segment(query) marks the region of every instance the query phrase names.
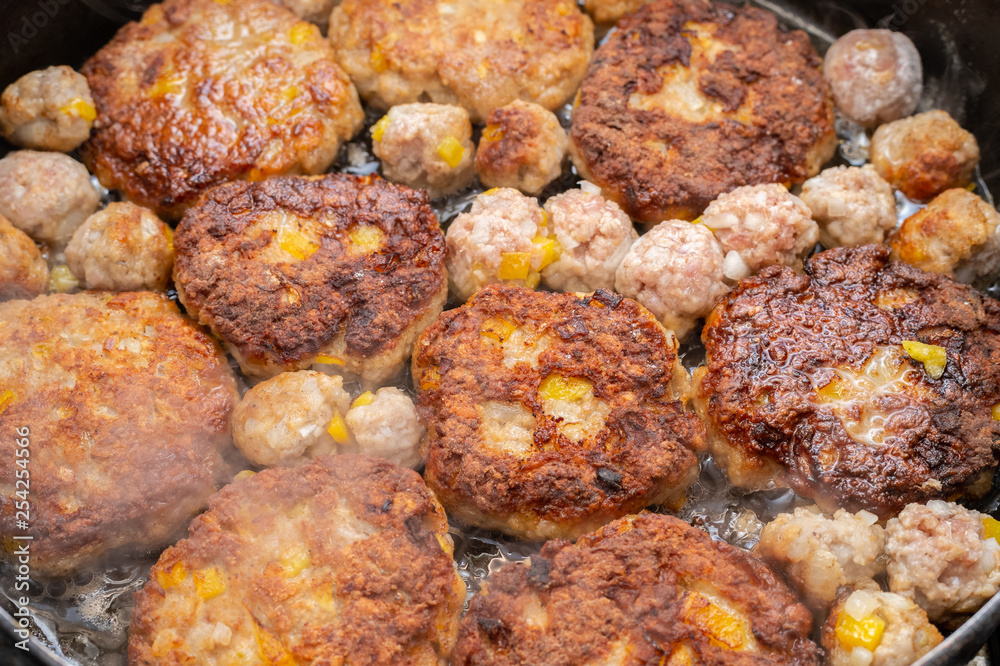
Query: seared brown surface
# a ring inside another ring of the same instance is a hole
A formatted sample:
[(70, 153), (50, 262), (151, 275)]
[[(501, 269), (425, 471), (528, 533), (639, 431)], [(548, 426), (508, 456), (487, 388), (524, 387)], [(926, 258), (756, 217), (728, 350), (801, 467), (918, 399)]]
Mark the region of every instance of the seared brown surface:
[(334, 61), (332, 49), (314, 26), (300, 21), (288, 11), (264, 0), (169, 0), (151, 7), (140, 22), (129, 23), (83, 66), (98, 112), (91, 139), (80, 148), (85, 162), (106, 187), (124, 190), (129, 199), (168, 217), (178, 217), (207, 187), (234, 179), (259, 179), (276, 173), (322, 173), (335, 158), (339, 144), (360, 129), (363, 117), (355, 88)]
[[(417, 341), (412, 365), (421, 420), (428, 428), (425, 478), (451, 516), (467, 522), (530, 538), (575, 537), (613, 519), (658, 502), (677, 502), (697, 471), (696, 452), (704, 447), (704, 429), (694, 414), (685, 410), (687, 375), (676, 363), (675, 343), (650, 313), (633, 301), (604, 290), (582, 300), (571, 294), (534, 292), (520, 287), (492, 284), (479, 291), (465, 306), (444, 313)], [(553, 374), (592, 381), (592, 396), (581, 399), (591, 420), (582, 437), (569, 437), (573, 427), (553, 415), (554, 407), (538, 393), (541, 382)], [(492, 435), (483, 418), (497, 402), (520, 415), (506, 421), (528, 423), (523, 441), (518, 442), (508, 432)], [(517, 329), (501, 344), (483, 336), (480, 329), (499, 318)]]
[(819, 70), (820, 61), (805, 32), (783, 30), (772, 13), (752, 7), (739, 8), (706, 0), (663, 0), (644, 7), (621, 21), (616, 32), (596, 51), (582, 85), (570, 135), (573, 160), (582, 175), (597, 184), (635, 220), (654, 222), (673, 218), (694, 219), (717, 195), (743, 185), (766, 183), (800, 183), (817, 172), (832, 155), (836, 144), (831, 93)]
[(147, 292), (118, 294), (87, 292), (75, 295), (42, 296), (30, 301), (13, 301), (0, 305), (0, 395), (12, 390), (10, 401), (0, 413), (0, 453), (7, 462), (0, 467), (0, 527), (6, 552), (15, 544), (6, 537), (25, 532), (16, 528), (16, 490), (15, 473), (23, 468), (14, 465), (18, 429), (28, 428), (30, 480), (31, 570), (35, 576), (67, 576), (76, 568), (94, 564), (105, 552), (118, 548), (157, 549), (174, 538), (222, 483), (231, 479), (235, 467), (226, 460), (239, 459), (229, 440), (230, 412), (237, 397), (234, 378), (216, 342), (185, 318), (165, 296)]
[(332, 455), (291, 468), (267, 470), (227, 486), (210, 500), (210, 509), (192, 523), (188, 538), (163, 552), (144, 589), (137, 593), (130, 634), (129, 659), (132, 664), (411, 664), (437, 666), (453, 646), (466, 589), (455, 568), (445, 513), (416, 473), (380, 459)]
[[(672, 517), (645, 513), (619, 520), (573, 544), (560, 540), (548, 542), (529, 565), (510, 564), (486, 578), (486, 591), (474, 597), (462, 622), (452, 664), (460, 665), (527, 664), (553, 666), (668, 664), (819, 664), (819, 651), (808, 637), (813, 618), (772, 570), (750, 555)], [(730, 619), (719, 618), (714, 636), (698, 619), (706, 599), (722, 604)]]
[[(239, 358), (246, 372), (268, 376), (284, 369), (307, 367), (318, 353), (334, 353), (330, 348), (337, 337), (337, 355), (348, 362), (348, 368), (362, 373), (367, 359), (396, 352), (408, 356), (417, 323), (443, 305), (446, 284), (444, 239), (426, 194), (373, 177), (329, 175), (321, 177), (283, 177), (257, 183), (235, 182), (212, 189), (186, 215), (176, 231), (174, 278), (183, 302), (193, 317), (210, 326)], [(350, 236), (354, 230), (375, 227), (382, 233), (379, 248), (373, 251), (358, 251)]]
[[(789, 268), (771, 267), (743, 282), (713, 312), (702, 335), (707, 349), (706, 370), (696, 371), (696, 395), (707, 418), (714, 452), (723, 460), (731, 457), (730, 477), (745, 475), (752, 485), (762, 485), (768, 478), (753, 478), (778, 464), (786, 469), (773, 480), (817, 501), (824, 508), (868, 509), (884, 517), (897, 513), (906, 503), (963, 495), (996, 465), (1000, 423), (991, 418), (991, 407), (1000, 401), (1000, 303), (943, 276), (890, 260), (888, 248), (874, 245), (825, 251), (806, 262), (807, 276), (798, 276)], [(921, 362), (909, 358), (900, 345), (904, 341), (917, 341), (945, 348), (948, 362), (940, 379), (933, 379)]]

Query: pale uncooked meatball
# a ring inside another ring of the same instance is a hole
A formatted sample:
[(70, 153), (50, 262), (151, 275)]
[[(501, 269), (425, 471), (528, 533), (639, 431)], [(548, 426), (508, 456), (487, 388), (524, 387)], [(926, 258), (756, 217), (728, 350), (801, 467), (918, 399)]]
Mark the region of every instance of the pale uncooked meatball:
[(48, 281), (48, 267), (36, 244), (24, 233), (12, 225), (4, 216), (0, 215), (0, 301), (24, 298), (32, 298), (44, 292)]
[(813, 219), (819, 224), (820, 239), (825, 247), (854, 246), (883, 242), (886, 235), (895, 227), (897, 220), (895, 201), (891, 186), (879, 176), (871, 164), (860, 167), (839, 166), (827, 169), (815, 177), (806, 181), (799, 196), (811, 211)]
[(510, 283), (534, 288), (540, 282), (540, 271), (552, 257), (553, 246), (543, 212), (536, 200), (510, 188), (500, 188), (485, 192), (477, 197), (470, 211), (457, 216), (447, 230), (446, 239), (448, 253), (447, 269), (452, 292), (464, 302), (486, 284), (500, 282)]
[(1000, 269), (1000, 214), (977, 195), (962, 188), (953, 188), (937, 196), (925, 207), (905, 220), (901, 226), (889, 239), (893, 259), (904, 261), (927, 271), (946, 274), (961, 282), (972, 284), (980, 278), (992, 278)]
[(950, 188), (963, 187), (969, 184), (980, 158), (979, 146), (974, 136), (962, 128), (946, 111), (934, 110), (880, 126), (873, 135), (870, 150), (871, 162), (881, 177), (912, 200), (927, 201)]
[(886, 527), (886, 551), (889, 558), (887, 569), (890, 590), (912, 599), (925, 610), (933, 622), (940, 623), (959, 619), (976, 611), (1000, 589), (1000, 549), (995, 538), (985, 539), (984, 515), (956, 504), (932, 499), (926, 505), (908, 504), (897, 518), (890, 519)]
[(382, 162), (383, 175), (388, 179), (414, 188), (426, 189), (432, 199), (454, 192), (468, 185), (474, 177), (475, 147), (471, 140), (472, 129), (467, 111), (461, 107), (442, 104), (415, 103), (395, 106), (371, 128), (373, 151)]
[[(844, 595), (832, 610), (822, 631), (822, 645), (827, 651), (827, 663), (831, 666), (909, 666), (941, 642), (943, 638), (939, 631), (929, 621), (926, 613), (909, 599), (896, 594), (876, 590), (856, 590), (848, 596)], [(871, 629), (882, 626), (881, 635)]]
[(173, 263), (173, 244), (171, 229), (151, 211), (131, 203), (110, 203), (106, 208), (91, 216), (76, 231), (66, 248), (66, 260), (70, 270), (89, 288), (115, 291), (164, 290), (169, 280)]
[(592, 292), (599, 288), (614, 289), (616, 270), (638, 236), (629, 218), (616, 203), (603, 199), (597, 186), (584, 182), (581, 189), (569, 190), (548, 199), (544, 205), (550, 231), (558, 244), (556, 259), (542, 270), (542, 282), (551, 289), (568, 292)]
[(63, 154), (23, 150), (10, 153), (0, 160), (0, 212), (15, 226), (37, 241), (57, 247), (65, 245), (78, 227), (99, 207), (100, 199), (87, 171), (82, 164)]
[(277, 4), (285, 7), (301, 18), (317, 25), (325, 35), (328, 27), (330, 15), (333, 8), (338, 5), (340, 0), (272, 0)]
[(634, 243), (617, 269), (615, 283), (616, 290), (623, 295), (633, 298), (650, 310), (666, 328), (672, 330), (679, 339), (683, 339), (691, 330), (698, 319), (707, 315), (729, 289), (725, 281), (725, 253), (709, 229), (702, 225), (680, 220), (669, 220), (658, 224)]
[(917, 107), (922, 90), (922, 68), (920, 56), (912, 41), (901, 33), (880, 29), (858, 29), (841, 36), (828, 50), (824, 60), (823, 74), (831, 86), (837, 108), (846, 116), (867, 128), (911, 115)]
[(568, 137), (554, 113), (537, 104), (517, 100), (491, 112), (481, 137), (475, 162), (475, 168), (481, 182), (488, 187), (511, 187), (530, 195), (537, 195), (550, 183), (561, 175), (568, 148)]
[(420, 444), (426, 431), (419, 421), (415, 407), (411, 399), (396, 387), (379, 388), (370, 401), (360, 400), (346, 413), (345, 420), (360, 454), (384, 458), (405, 467), (416, 468), (424, 462), (420, 452)]
[(782, 513), (764, 527), (755, 553), (762, 559), (785, 572), (791, 582), (798, 588), (807, 604), (815, 610), (826, 610), (835, 600), (840, 587), (880, 589), (873, 579), (885, 569), (884, 545), (885, 541), (884, 529), (877, 524), (878, 517), (864, 510), (854, 514), (840, 508), (832, 517), (825, 514), (816, 506), (796, 508), (792, 514)]
[(67, 152), (75, 149), (89, 137), (92, 123), (96, 116), (96, 112), (88, 83), (85, 77), (67, 66), (57, 66), (28, 73), (6, 88), (0, 98), (0, 133), (13, 144), (23, 148)]
[(255, 464), (265, 466), (292, 466), (312, 458), (338, 453), (338, 443), (350, 444), (343, 421), (343, 416), (350, 407), (350, 396), (343, 390), (341, 377), (310, 370), (282, 373), (251, 388), (233, 411), (233, 442), (244, 456)]
[[(779, 184), (765, 184), (741, 187), (721, 195), (708, 206), (701, 218), (703, 224), (713, 231), (726, 253), (736, 252), (743, 261), (747, 274), (755, 273), (768, 265), (781, 264), (800, 267), (802, 256), (812, 248), (819, 238), (818, 224), (812, 220), (810, 208)], [(735, 273), (738, 278), (743, 277), (740, 270)]]

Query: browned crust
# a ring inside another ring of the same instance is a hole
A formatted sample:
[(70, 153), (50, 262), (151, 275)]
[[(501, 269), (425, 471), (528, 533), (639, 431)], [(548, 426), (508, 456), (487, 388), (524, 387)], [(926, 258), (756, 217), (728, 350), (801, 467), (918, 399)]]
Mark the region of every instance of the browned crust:
[[(805, 263), (806, 277), (784, 267), (769, 267), (756, 277), (744, 280), (713, 312), (702, 335), (707, 349), (706, 372), (696, 392), (706, 405), (710, 426), (733, 446), (752, 457), (763, 457), (785, 465), (788, 483), (801, 495), (812, 497), (828, 508), (866, 509), (885, 517), (899, 512), (907, 503), (960, 496), (997, 462), (1000, 423), (991, 419), (991, 407), (1000, 401), (1000, 302), (983, 296), (970, 287), (899, 262), (889, 262), (889, 249), (874, 245), (857, 248), (837, 248), (816, 255)], [(898, 345), (908, 339), (945, 347), (949, 361), (941, 379), (935, 380), (921, 370), (920, 384), (931, 398), (905, 397), (912, 412), (884, 446), (871, 447), (851, 439), (836, 414), (815, 402), (810, 376), (821, 366), (861, 368), (878, 345)], [(910, 302), (880, 309), (874, 301), (892, 290), (909, 290), (918, 296)]]
[[(546, 132), (545, 117), (529, 108), (522, 105), (513, 104), (495, 109), (491, 112), (487, 121), (487, 127), (496, 128), (503, 133), (498, 140), (480, 139), (475, 159), (477, 173), (484, 179), (500, 181), (512, 174), (517, 175), (521, 169), (536, 166), (541, 152), (547, 148), (545, 142), (554, 132)], [(556, 131), (562, 129), (557, 126)], [(550, 116), (554, 123), (555, 118)]]
[[(458, 665), (536, 664), (549, 666), (604, 662), (622, 640), (627, 641), (627, 656), (606, 663), (662, 664), (682, 642), (696, 653), (695, 664), (819, 664), (819, 650), (808, 638), (812, 620), (809, 612), (771, 569), (745, 552), (721, 542), (675, 518), (645, 513), (615, 522), (573, 544), (562, 540), (548, 542), (529, 565), (509, 565), (488, 577), (485, 592), (474, 597), (461, 625), (452, 663)], [(682, 619), (685, 588), (707, 582), (750, 619), (761, 653), (738, 653), (722, 647)], [(541, 630), (524, 615), (537, 600), (550, 623)]]
[[(153, 568), (148, 584), (136, 594), (129, 641), (129, 663), (148, 664), (196, 663), (198, 657), (178, 648), (161, 657), (154, 656), (153, 645), (160, 630), (172, 629), (182, 637), (199, 628), (195, 618), (171, 613), (167, 597), (194, 593), (192, 586), (163, 590), (157, 575), (169, 573), (178, 562), (189, 571), (218, 566), (228, 585), (224, 596), (215, 598), (229, 609), (234, 641), (254, 632), (254, 624), (281, 644), (295, 663), (435, 664), (451, 650), (464, 597), (464, 586), (456, 571), (447, 539), (448, 524), (443, 510), (417, 474), (380, 459), (351, 456), (329, 456), (291, 468), (270, 469), (225, 487), (210, 499), (209, 510), (192, 522), (188, 537), (165, 551)], [(290, 534), (296, 539), (280, 546), (304, 546), (310, 557), (309, 569), (293, 579), (283, 575), (280, 561), (263, 561), (257, 556), (275, 534)], [(366, 523), (371, 533), (347, 544), (338, 522), (344, 516)], [(310, 597), (332, 592), (334, 604), (317, 616), (315, 604), (309, 604), (309, 621), (295, 611)]]
[[(251, 361), (288, 365), (315, 355), (338, 334), (344, 334), (348, 354), (367, 358), (394, 347), (407, 329), (420, 320), (446, 284), (444, 238), (425, 193), (390, 183), (376, 176), (362, 177), (332, 174), (321, 177), (277, 177), (258, 183), (234, 182), (211, 189), (184, 217), (176, 231), (174, 278), (190, 312)], [(277, 210), (308, 218), (325, 215), (320, 248), (305, 260), (291, 263), (269, 263), (256, 256), (279, 239), (272, 233), (248, 237), (245, 231), (257, 218)], [(376, 253), (353, 256), (344, 250), (350, 228), (359, 225), (377, 226), (385, 235), (384, 247)], [(298, 302), (290, 301), (284, 296), (288, 288), (298, 293)], [(276, 279), (280, 286), (271, 290), (261, 286)]]
[[(418, 413), (428, 429), (425, 478), (451, 515), (515, 533), (519, 530), (502, 521), (521, 518), (528, 524), (540, 519), (559, 524), (562, 534), (575, 536), (615, 518), (648, 506), (665, 488), (686, 487), (697, 464), (695, 452), (704, 448), (704, 427), (673, 393), (675, 346), (651, 314), (634, 301), (601, 289), (591, 297), (578, 298), (571, 294), (535, 292), (515, 286), (491, 284), (480, 291), (462, 307), (446, 312), (422, 334), (415, 347), (412, 366), (415, 385), (423, 388), (418, 395)], [(612, 407), (603, 430), (577, 444), (558, 431), (556, 420), (545, 414), (537, 391), (542, 380), (550, 374), (587, 378), (594, 383), (594, 395)], [(525, 457), (494, 453), (482, 446), (481, 419), (475, 407), (487, 401), (521, 402), (538, 420), (534, 435), (535, 450)], [(504, 367), (500, 349), (485, 346), (479, 338), (483, 321), (495, 315), (516, 324), (544, 327), (554, 334), (551, 346), (539, 356), (537, 366)], [(425, 374), (432, 369), (441, 377), (429, 384)]]
[[(745, 184), (802, 182), (818, 170), (817, 155), (831, 153), (835, 143), (832, 94), (820, 71), (820, 60), (804, 32), (783, 30), (772, 13), (748, 6), (738, 8), (705, 0), (660, 0), (620, 20), (615, 33), (596, 51), (582, 85), (570, 135), (576, 166), (637, 221), (652, 222), (673, 218), (693, 219), (718, 195)], [(647, 111), (630, 108), (628, 101), (633, 92), (653, 94), (663, 86), (657, 68), (674, 64), (690, 67), (693, 48), (683, 27), (688, 21), (718, 25), (714, 40), (738, 46), (733, 54), (722, 53), (699, 77), (699, 92), (723, 104), (725, 117), (698, 123), (656, 109)], [(734, 111), (745, 102), (751, 104), (749, 125), (736, 121)], [(666, 145), (666, 154), (646, 144), (650, 141)]]

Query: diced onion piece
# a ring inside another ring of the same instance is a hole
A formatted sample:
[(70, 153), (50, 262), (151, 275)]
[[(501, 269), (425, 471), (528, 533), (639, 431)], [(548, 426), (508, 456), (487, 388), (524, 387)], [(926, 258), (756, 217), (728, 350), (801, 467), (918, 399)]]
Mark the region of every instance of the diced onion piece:
[(0, 414), (4, 414), (3, 413), (15, 399), (15, 392), (11, 389), (5, 389), (0, 395)]
[(984, 527), (984, 540), (992, 538), (1000, 542), (1000, 521), (997, 520), (987, 515), (982, 516), (982, 523)]
[(746, 277), (750, 274), (750, 269), (741, 256), (737, 251), (732, 250), (727, 253), (723, 263), (723, 273), (725, 277), (731, 280), (740, 280)]
[(374, 402), (374, 394), (370, 391), (366, 391), (360, 395), (351, 403), (351, 408), (370, 405)]
[(865, 510), (860, 510), (855, 514), (857, 518), (861, 520), (865, 524), (870, 526), (876, 524), (878, 521), (878, 516), (872, 513)]
[(350, 433), (344, 420), (339, 410), (335, 410), (332, 418), (327, 428), (328, 432), (338, 445), (346, 445), (350, 443)]
[(61, 112), (67, 115), (71, 115), (79, 117), (88, 122), (93, 121), (96, 117), (96, 110), (94, 106), (80, 97), (75, 97), (67, 104), (60, 108)]
[(539, 396), (546, 400), (555, 400), (576, 401), (581, 399), (593, 388), (593, 383), (585, 378), (569, 377), (553, 374), (546, 377), (540, 384), (538, 392)]
[(313, 362), (319, 364), (334, 365), (345, 366), (345, 360), (335, 356), (324, 354), (320, 354), (315, 357)]
[(870, 615), (861, 620), (857, 620), (848, 613), (842, 612), (838, 617), (835, 627), (836, 636), (842, 645), (849, 648), (862, 647), (872, 652), (878, 647), (882, 639), (886, 624), (884, 620), (876, 615)]
[(299, 232), (288, 228), (282, 228), (278, 235), (279, 245), (282, 250), (299, 260), (303, 260), (307, 259), (319, 249), (319, 245)]
[(499, 275), (500, 279), (509, 280), (523, 280), (527, 278), (530, 271), (531, 257), (531, 253), (525, 252), (506, 252), (501, 254), (501, 263), (499, 269)]
[(516, 328), (515, 324), (501, 318), (491, 317), (484, 320), (480, 328), (480, 335), (484, 337), (500, 343), (509, 338)]
[(226, 588), (226, 584), (222, 573), (218, 567), (209, 567), (211, 568), (202, 569), (195, 571), (193, 576), (196, 593), (201, 599), (210, 599), (224, 592)]
[(584, 192), (588, 194), (595, 195), (601, 195), (601, 188), (595, 184), (590, 182), (586, 180), (581, 180), (578, 184), (580, 189)]
[(502, 127), (498, 125), (488, 125), (483, 129), (482, 136), (483, 139), (489, 142), (493, 142), (500, 141), (504, 136), (504, 132)]
[(442, 140), (437, 147), (437, 155), (448, 164), (450, 168), (456, 168), (461, 162), (465, 152), (464, 148), (458, 140), (453, 136), (449, 135)]
[(901, 343), (907, 354), (913, 359), (922, 363), (928, 375), (935, 379), (939, 379), (943, 374), (947, 360), (947, 354), (945, 348), (939, 346), (922, 343), (918, 341), (910, 341), (908, 340)]
[(385, 115), (370, 128), (370, 132), (373, 140), (377, 142), (381, 142), (390, 121), (388, 115)]
[(877, 598), (868, 591), (859, 590), (854, 592), (850, 595), (845, 603), (845, 612), (856, 620), (861, 620), (874, 614), (878, 606)]
[(226, 625), (220, 622), (216, 624), (211, 637), (214, 642), (219, 645), (227, 646), (230, 644), (232, 637), (232, 630)]
[(156, 574), (157, 580), (162, 589), (167, 589), (179, 585), (187, 578), (187, 571), (183, 562), (176, 562), (169, 571), (158, 570)]

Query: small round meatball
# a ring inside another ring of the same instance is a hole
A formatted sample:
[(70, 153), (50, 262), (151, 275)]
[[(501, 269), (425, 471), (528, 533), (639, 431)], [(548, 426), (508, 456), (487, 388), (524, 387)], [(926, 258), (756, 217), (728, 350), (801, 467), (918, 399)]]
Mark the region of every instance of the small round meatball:
[(405, 467), (416, 468), (424, 462), (420, 452), (420, 445), (426, 430), (420, 423), (412, 400), (396, 387), (380, 388), (374, 395), (371, 402), (362, 402), (351, 407), (344, 418), (357, 446), (357, 452), (364, 455), (383, 458)]
[(85, 167), (68, 156), (57, 153), (24, 150), (12, 152), (0, 160), (0, 215), (4, 215), (14, 226), (23, 231), (36, 241), (60, 247), (67, 243), (75, 231), (99, 206), (100, 198)]
[(911, 115), (917, 107), (922, 91), (922, 68), (920, 56), (912, 41), (901, 33), (888, 30), (858, 29), (843, 35), (828, 50), (824, 60), (823, 72), (832, 89), (837, 108), (846, 116), (865, 127), (872, 127)]
[(873, 135), (870, 149), (871, 163), (882, 178), (911, 199), (926, 202), (949, 188), (964, 187), (969, 184), (980, 158), (979, 146), (974, 136), (962, 128), (946, 111), (934, 110), (880, 126)]
[(570, 190), (552, 197), (544, 205), (551, 232), (559, 246), (557, 259), (542, 269), (542, 281), (550, 289), (569, 292), (592, 292), (599, 288), (614, 289), (615, 272), (638, 236), (628, 216), (613, 202), (604, 199), (597, 187), (585, 182), (582, 189)]
[(658, 224), (632, 245), (616, 272), (615, 287), (619, 293), (635, 299), (649, 310), (680, 339), (684, 338), (699, 318), (706, 316), (729, 289), (725, 281), (725, 253), (711, 231), (704, 226), (680, 220), (670, 220)]
[(893, 259), (904, 261), (927, 271), (946, 274), (961, 282), (972, 284), (979, 278), (994, 276), (1000, 267), (1000, 214), (977, 195), (962, 188), (953, 188), (935, 197), (927, 206), (905, 220), (901, 226), (889, 239)]
[(30, 72), (6, 88), (0, 98), (0, 134), (15, 145), (23, 148), (67, 152), (75, 149), (89, 137), (96, 111), (88, 83), (85, 77), (67, 66), (55, 66), (47, 69)]
[(816, 611), (825, 610), (836, 600), (838, 589), (842, 586), (879, 590), (878, 584), (872, 579), (885, 569), (884, 545), (885, 541), (884, 529), (877, 524), (878, 516), (863, 510), (853, 514), (843, 509), (838, 510), (832, 517), (824, 514), (815, 506), (796, 508), (792, 514), (782, 513), (763, 528), (755, 554), (765, 561), (785, 572), (791, 582), (800, 590), (806, 603)]
[(886, 551), (889, 558), (887, 568), (890, 590), (914, 600), (935, 623), (958, 621), (977, 610), (1000, 589), (1000, 549), (995, 538), (985, 539), (984, 515), (951, 502), (932, 500), (925, 504), (910, 504), (886, 526)]
[(0, 301), (15, 299), (32, 298), (44, 292), (48, 281), (48, 267), (38, 248), (27, 235), (12, 225), (4, 216), (0, 214)]
[(842, 246), (855, 246), (883, 242), (886, 234), (895, 227), (897, 220), (895, 201), (891, 186), (879, 176), (870, 164), (859, 168), (842, 166), (826, 169), (817, 176), (805, 182), (799, 196), (811, 211), (813, 219), (819, 224), (820, 240), (827, 248)]
[[(265, 466), (294, 466), (311, 458), (338, 453), (338, 443), (331, 432), (337, 420), (342, 420), (350, 405), (350, 396), (343, 390), (341, 377), (310, 370), (282, 373), (251, 388), (233, 411), (233, 442), (246, 458), (255, 464)], [(341, 436), (342, 441), (348, 442), (347, 437)]]
[[(909, 599), (896, 594), (872, 590), (860, 590), (842, 596), (832, 611), (823, 627), (821, 643), (827, 652), (829, 666), (909, 666), (941, 642), (943, 638), (939, 631), (929, 621), (926, 613)], [(881, 636), (869, 636), (870, 628), (882, 626)]]
[(554, 113), (537, 104), (517, 100), (507, 105), (493, 110), (481, 137), (475, 167), (480, 180), (486, 187), (511, 187), (530, 195), (537, 195), (550, 183), (561, 175), (568, 147), (568, 137)]
[(546, 261), (552, 259), (553, 249), (543, 212), (534, 198), (526, 197), (516, 190), (508, 188), (496, 188), (478, 195), (469, 212), (458, 215), (447, 229), (446, 240), (448, 253), (447, 269), (452, 292), (464, 302), (486, 284), (501, 282), (517, 284), (534, 288), (540, 282), (540, 273)]
[(68, 267), (88, 288), (114, 291), (163, 290), (169, 281), (173, 264), (172, 230), (151, 211), (128, 202), (109, 204), (106, 208), (91, 216), (76, 231), (66, 248), (66, 259)]
[(812, 220), (810, 209), (799, 198), (792, 195), (781, 185), (767, 184), (741, 187), (720, 196), (709, 205), (701, 218), (704, 225), (713, 231), (726, 253), (736, 252), (746, 265), (748, 273), (755, 273), (767, 266), (777, 264), (800, 267), (802, 256), (812, 248), (819, 238), (818, 224)]
[(468, 185), (474, 177), (475, 147), (471, 140), (472, 129), (467, 111), (461, 107), (442, 104), (415, 103), (395, 106), (372, 128), (373, 151), (382, 162), (383, 175), (388, 179), (415, 188), (426, 189), (432, 199), (454, 192)]

